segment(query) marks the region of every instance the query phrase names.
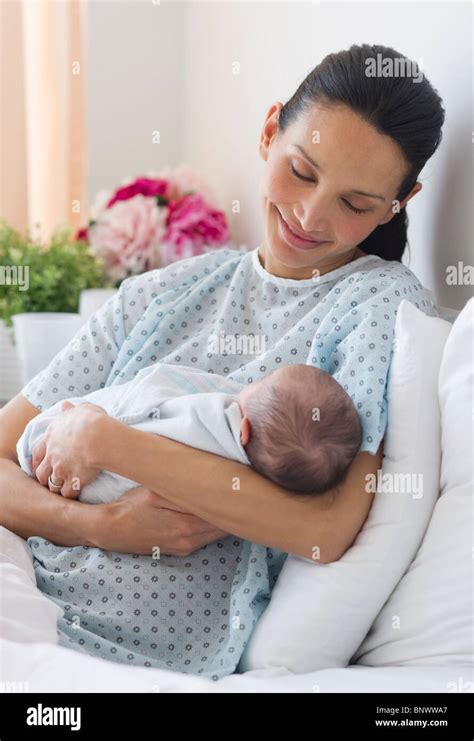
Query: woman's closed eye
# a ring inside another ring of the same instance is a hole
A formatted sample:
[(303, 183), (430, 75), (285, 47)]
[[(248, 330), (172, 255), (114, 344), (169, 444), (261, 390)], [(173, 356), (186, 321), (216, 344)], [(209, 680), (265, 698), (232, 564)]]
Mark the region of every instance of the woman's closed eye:
[(305, 181), (312, 182), (313, 182), (313, 178), (309, 178), (304, 176), (297, 171), (294, 167), (292, 163), (291, 166), (291, 170), (294, 175), (300, 179)]
[[(294, 168), (293, 164), (291, 164), (291, 170), (292, 174), (301, 180), (308, 182), (314, 182), (313, 178), (309, 178), (304, 176), (300, 173)], [(343, 198), (342, 200), (346, 206), (355, 213), (360, 214), (364, 213), (369, 209), (360, 209), (352, 205), (350, 202)]]
[(366, 213), (367, 209), (360, 209), (353, 206), (350, 202), (345, 199), (342, 199), (346, 206), (354, 212), (358, 214)]

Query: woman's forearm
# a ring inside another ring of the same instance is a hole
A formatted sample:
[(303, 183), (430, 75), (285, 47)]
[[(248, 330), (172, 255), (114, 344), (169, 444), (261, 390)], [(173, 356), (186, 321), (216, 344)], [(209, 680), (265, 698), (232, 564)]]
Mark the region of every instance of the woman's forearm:
[(69, 546), (84, 545), (95, 545), (94, 533), (98, 522), (99, 510), (97, 505), (90, 505), (71, 500), (55, 494), (28, 475), (12, 460), (0, 457), (0, 524), (25, 539), (34, 535), (41, 536), (59, 545)]
[[(91, 465), (123, 475), (158, 493), (175, 504), (226, 531), (243, 538), (323, 563), (338, 559), (358, 532), (352, 521), (357, 520), (359, 528), (367, 516), (372, 500), (368, 494), (364, 497), (361, 477), (366, 461), (361, 463), (344, 490), (332, 490), (322, 495), (294, 495), (257, 473), (249, 466), (187, 446), (172, 440), (128, 427), (107, 416), (98, 421), (90, 446)], [(344, 523), (338, 516), (347, 509), (347, 498), (352, 490), (356, 515)]]

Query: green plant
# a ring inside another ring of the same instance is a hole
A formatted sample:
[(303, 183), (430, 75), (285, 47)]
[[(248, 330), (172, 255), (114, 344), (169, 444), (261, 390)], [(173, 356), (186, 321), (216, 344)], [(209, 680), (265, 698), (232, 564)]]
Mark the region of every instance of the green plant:
[(57, 229), (52, 236), (49, 245), (44, 245), (31, 239), (28, 233), (23, 235), (12, 228), (4, 221), (0, 219), (0, 320), (4, 320), (7, 326), (12, 326), (11, 315), (28, 312), (78, 312), (80, 293), (83, 289), (110, 286), (104, 275), (101, 261), (92, 253), (85, 242), (71, 240), (72, 229), (66, 226)]

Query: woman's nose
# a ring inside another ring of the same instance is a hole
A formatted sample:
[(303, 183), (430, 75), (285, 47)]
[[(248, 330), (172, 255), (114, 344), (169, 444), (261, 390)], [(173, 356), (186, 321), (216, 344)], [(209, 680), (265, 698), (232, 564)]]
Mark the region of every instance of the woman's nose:
[(316, 196), (300, 205), (298, 209), (294, 209), (295, 217), (303, 230), (316, 237), (319, 231), (322, 236), (327, 235), (329, 228), (329, 205), (328, 200), (321, 196)]

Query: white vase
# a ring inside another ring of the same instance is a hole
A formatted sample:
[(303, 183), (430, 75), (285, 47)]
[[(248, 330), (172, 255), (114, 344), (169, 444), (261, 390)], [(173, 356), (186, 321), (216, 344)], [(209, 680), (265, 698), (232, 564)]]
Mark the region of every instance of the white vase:
[(96, 312), (110, 297), (116, 294), (118, 289), (110, 288), (98, 288), (94, 289), (86, 289), (80, 292), (79, 312), (83, 323), (88, 320), (90, 316)]
[(0, 319), (0, 405), (7, 402), (17, 394), (21, 389), (19, 365), (17, 354), (17, 349), (14, 343), (14, 333), (12, 327), (7, 327), (4, 321)]
[(40, 371), (47, 366), (54, 357), (69, 341), (83, 324), (80, 314), (56, 312), (33, 312), (13, 315), (13, 320), (16, 344), (22, 382), (23, 386)]

